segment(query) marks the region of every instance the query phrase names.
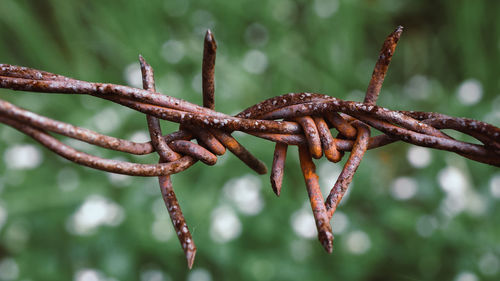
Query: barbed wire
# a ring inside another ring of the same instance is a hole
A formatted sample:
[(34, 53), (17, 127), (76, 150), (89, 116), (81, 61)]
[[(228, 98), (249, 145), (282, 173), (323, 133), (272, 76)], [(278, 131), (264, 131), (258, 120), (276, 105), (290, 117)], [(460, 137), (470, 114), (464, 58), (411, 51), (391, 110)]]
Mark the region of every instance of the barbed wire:
[[(163, 198), (190, 268), (193, 264), (196, 252), (196, 248), (174, 192), (170, 175), (184, 171), (200, 160), (207, 165), (215, 165), (218, 156), (229, 150), (248, 166), (259, 174), (267, 174), (266, 166), (230, 135), (235, 131), (241, 131), (276, 143), (271, 174), (271, 186), (276, 195), (280, 195), (288, 145), (298, 145), (300, 163), (318, 233), (318, 238), (326, 251), (332, 253), (333, 236), (330, 221), (349, 185), (366, 151), (398, 141), (431, 148), (453, 152), (478, 162), (500, 167), (500, 129), (484, 122), (429, 112), (394, 111), (375, 105), (388, 68), (403, 29), (400, 25), (385, 41), (376, 64), (363, 102), (345, 101), (327, 95), (311, 93), (292, 93), (268, 99), (249, 108), (234, 116), (215, 111), (214, 84), (215, 59), (217, 46), (213, 34), (208, 30), (205, 37), (202, 70), (203, 107), (183, 100), (157, 93), (155, 89), (153, 68), (139, 55), (143, 81), (143, 89), (112, 84), (87, 82), (39, 70), (12, 65), (0, 64), (0, 87), (14, 90), (47, 93), (72, 94), (85, 94), (108, 100), (146, 114), (147, 123), (151, 141), (143, 143), (134, 142), (105, 135), (45, 117), (0, 100), (0, 121), (26, 134), (57, 154), (78, 164), (109, 172), (137, 176), (158, 176)], [(53, 137), (49, 132), (65, 136), (108, 149), (138, 155), (157, 153), (160, 159), (158, 164), (141, 164), (102, 158), (77, 150)], [(313, 160), (325, 156), (330, 162), (339, 162), (347, 151), (351, 153), (334, 186), (325, 200), (321, 192)], [(482, 144), (476, 144), (457, 140), (442, 132), (441, 129), (451, 129), (473, 137)], [(163, 136), (159, 119), (181, 124), (178, 131)], [(380, 131), (381, 135), (370, 137), (370, 127)], [(331, 132), (332, 127), (338, 132), (335, 138)]]

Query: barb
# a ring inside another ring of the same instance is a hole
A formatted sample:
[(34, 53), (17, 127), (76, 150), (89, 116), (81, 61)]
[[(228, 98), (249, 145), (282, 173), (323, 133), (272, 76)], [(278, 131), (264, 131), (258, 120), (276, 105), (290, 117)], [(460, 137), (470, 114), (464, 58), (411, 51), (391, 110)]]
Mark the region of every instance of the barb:
[(203, 106), (207, 108), (214, 109), (215, 107), (215, 100), (214, 96), (215, 90), (215, 81), (214, 77), (215, 73), (215, 65), (216, 53), (217, 45), (214, 37), (211, 31), (207, 30), (205, 37), (204, 44), (204, 49), (202, 67), (202, 80), (203, 102)]
[[(350, 155), (346, 163), (328, 197), (325, 204), (328, 218), (331, 219), (333, 214), (348, 188), (359, 165), (368, 147), (368, 142), (370, 135), (370, 130), (366, 125), (361, 122), (356, 120), (351, 123), (356, 128), (357, 134), (356, 140)], [(378, 59), (376, 64), (365, 96), (364, 103), (370, 106), (375, 105), (379, 95), (390, 62), (403, 29), (401, 25), (396, 30), (388, 36), (383, 45)], [(428, 129), (432, 133), (439, 135), (438, 133)]]
[[(253, 155), (230, 134), (235, 131), (241, 131), (276, 143), (271, 176), (271, 186), (278, 197), (282, 190), (284, 168), (288, 145), (299, 146), (299, 158), (318, 232), (318, 238), (326, 251), (331, 253), (333, 237), (329, 221), (346, 191), (366, 151), (398, 141), (457, 153), (472, 160), (500, 167), (500, 128), (480, 121), (427, 112), (395, 111), (375, 106), (389, 65), (402, 32), (402, 27), (398, 27), (385, 41), (376, 64), (363, 102), (344, 101), (327, 95), (308, 93), (291, 93), (268, 99), (248, 108), (235, 116), (230, 116), (214, 110), (216, 41), (212, 33), (208, 30), (205, 37), (202, 70), (203, 107), (155, 92), (153, 68), (140, 56), (144, 89), (104, 83), (92, 83), (20, 66), (0, 64), (0, 88), (46, 93), (73, 94), (87, 94), (119, 104), (146, 114), (151, 141), (142, 144), (109, 136), (35, 114), (0, 99), (0, 122), (12, 127), (28, 135), (49, 149), (63, 157), (78, 164), (110, 172), (138, 176), (159, 176), (160, 189), (176, 232), (187, 259), (189, 269), (193, 265), (196, 249), (173, 189), (170, 176), (189, 168), (199, 160), (208, 165), (215, 165), (218, 155), (224, 154), (227, 149), (258, 173), (263, 174), (267, 172), (265, 165)], [(160, 158), (158, 164), (140, 164), (101, 158), (76, 150), (53, 137), (51, 133), (62, 135), (108, 149), (139, 155), (156, 152)], [(339, 162), (345, 152), (351, 153), (338, 179), (325, 201), (320, 191), (312, 157), (319, 158), (323, 155), (330, 161)], [(481, 144), (458, 141), (443, 133), (441, 129), (452, 129), (477, 139)], [(160, 119), (181, 124), (178, 131), (165, 135), (161, 132)], [(370, 137), (370, 127), (382, 131), (382, 135)], [(331, 129), (337, 131), (337, 137), (333, 137)]]
[(281, 193), (282, 184), (284, 173), (284, 169), (288, 144), (284, 143), (277, 142), (275, 146), (272, 169), (271, 174), (271, 186), (274, 192), (279, 197)]
[[(196, 247), (186, 223), (174, 191), (170, 175), (158, 176), (160, 188), (162, 196), (172, 222), (180, 243), (185, 253), (187, 261), (188, 268), (191, 269), (193, 264), (196, 253)], [(182, 157), (172, 150), (162, 137), (162, 130), (158, 119), (147, 114), (147, 123), (153, 146), (160, 157), (159, 163), (164, 162), (174, 161)], [(155, 92), (155, 86), (153, 68), (146, 62), (142, 56), (139, 56), (143, 81), (143, 88), (148, 91)], [(180, 145), (181, 149), (184, 153), (187, 151), (199, 151), (204, 149), (190, 142), (179, 140), (173, 142)], [(196, 155), (200, 154), (193, 153), (190, 155)]]
[(372, 105), (375, 105), (377, 100), (388, 69), (390, 63), (396, 47), (401, 35), (403, 31), (403, 26), (398, 26), (395, 31), (388, 36), (383, 45), (379, 55), (379, 58), (374, 68), (370, 82), (365, 96), (364, 103)]

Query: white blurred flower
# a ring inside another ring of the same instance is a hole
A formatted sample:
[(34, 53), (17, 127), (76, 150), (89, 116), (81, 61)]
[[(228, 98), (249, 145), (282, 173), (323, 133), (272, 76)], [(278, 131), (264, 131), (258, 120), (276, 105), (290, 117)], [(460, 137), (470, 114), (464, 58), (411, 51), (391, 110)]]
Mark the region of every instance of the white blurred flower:
[(407, 154), (407, 158), (410, 164), (414, 167), (419, 168), (423, 168), (429, 165), (432, 159), (432, 155), (430, 149), (428, 148), (421, 147), (417, 146), (413, 146), (411, 147), (410, 147)]
[(14, 280), (18, 279), (19, 272), (19, 268), (17, 263), (16, 262), (13, 258), (5, 258), (0, 261), (0, 280)]
[(256, 215), (263, 209), (264, 203), (263, 199), (260, 192), (261, 188), (261, 182), (259, 178), (250, 174), (248, 174), (239, 178), (229, 180), (223, 187), (224, 193), (227, 198), (234, 202), (239, 211), (247, 215)]
[(137, 88), (142, 88), (142, 75), (140, 65), (138, 62), (135, 62), (130, 64), (125, 68), (124, 73), (124, 78), (128, 85)]
[(130, 184), (132, 181), (133, 177), (128, 175), (119, 174), (113, 173), (106, 173), (107, 177), (110, 183), (117, 187), (123, 187)]
[(409, 177), (400, 177), (396, 179), (392, 182), (391, 189), (391, 194), (395, 199), (400, 200), (406, 200), (411, 198), (416, 195), (418, 189), (418, 185), (417, 181), (413, 178)]
[(268, 65), (268, 60), (267, 55), (262, 52), (258, 50), (249, 50), (245, 55), (243, 61), (243, 65), (244, 69), (250, 73), (257, 74), (263, 73), (266, 69)]
[(480, 258), (479, 263), (479, 268), (482, 273), (486, 275), (492, 276), (498, 273), (500, 267), (500, 263), (499, 258), (495, 255), (491, 253), (486, 253)]
[(19, 274), (19, 267), (16, 262), (13, 258), (4, 258), (4, 259), (0, 261), (0, 280), (15, 280), (18, 278)]
[(161, 54), (164, 59), (168, 62), (174, 64), (178, 63), (184, 56), (185, 54), (184, 48), (185, 48), (183, 43), (179, 41), (171, 39), (164, 43), (161, 50)]
[(169, 281), (171, 280), (170, 276), (167, 275), (160, 270), (154, 269), (151, 269), (141, 272), (140, 277), (141, 275), (140, 280), (143, 281)]
[(94, 269), (85, 268), (80, 270), (75, 273), (74, 277), (74, 281), (106, 281), (106, 279), (101, 272), (98, 271)]
[(347, 240), (346, 244), (348, 251), (354, 254), (358, 255), (363, 254), (368, 251), (371, 247), (371, 241), (369, 237), (365, 232), (361, 231), (353, 231), (347, 235)]
[(349, 225), (349, 220), (347, 216), (341, 211), (336, 211), (333, 216), (331, 222), (332, 220), (332, 230), (333, 234), (339, 234), (343, 233), (346, 230)]
[(231, 207), (222, 205), (218, 207), (212, 211), (212, 215), (210, 233), (213, 240), (217, 242), (222, 243), (228, 242), (236, 238), (241, 234), (242, 226), (240, 221), (236, 214)]
[(465, 193), (467, 185), (467, 180), (461, 171), (457, 168), (452, 166), (448, 166), (440, 171), (438, 174), (438, 180), (441, 187), (443, 191), (445, 191), (448, 195), (455, 196), (463, 196)]
[(68, 225), (70, 232), (80, 235), (87, 235), (93, 233), (100, 225), (117, 226), (122, 222), (125, 216), (123, 208), (119, 205), (106, 198), (99, 195), (90, 195), (74, 214), (69, 218)]
[(462, 171), (456, 167), (448, 166), (440, 171), (438, 174), (438, 181), (441, 187), (446, 194), (446, 195), (441, 204), (441, 211), (447, 216), (452, 217), (465, 210), (472, 215), (483, 215), (486, 211), (486, 206), (485, 199), (471, 188), (471, 185), (468, 179), (465, 175), (467, 171)]
[(491, 179), (489, 184), (490, 190), (491, 195), (496, 198), (500, 198), (500, 173), (496, 173), (498, 174), (493, 175)]
[(319, 17), (323, 18), (327, 18), (333, 15), (338, 9), (339, 4), (338, 0), (315, 0), (313, 5), (314, 9), (314, 10)]
[(189, 274), (187, 278), (187, 281), (212, 281), (212, 277), (209, 271), (203, 268), (197, 268), (189, 272)]
[[(324, 196), (328, 196), (331, 189), (334, 185), (336, 181), (342, 170), (340, 166), (334, 163), (327, 161), (321, 161), (317, 168), (320, 183), (320, 187)], [(349, 186), (349, 191), (352, 186), (352, 182)]]
[(462, 104), (467, 105), (473, 105), (477, 103), (481, 100), (482, 96), (482, 91), (483, 91), (481, 83), (478, 80), (474, 79), (469, 79), (462, 82), (462, 83), (459, 87), (457, 94), (459, 100)]
[(150, 136), (148, 132), (144, 130), (137, 130), (132, 133), (128, 139), (129, 139), (130, 141), (142, 143), (140, 142), (146, 142), (150, 141)]
[(168, 216), (166, 215), (164, 216), (160, 216), (155, 219), (152, 225), (152, 234), (153, 236), (157, 241), (164, 242), (168, 241), (173, 235), (174, 231), (173, 232), (173, 227)]
[(316, 227), (313, 215), (309, 209), (303, 207), (292, 214), (291, 219), (291, 225), (293, 229), (296, 234), (302, 237), (311, 239), (317, 236), (317, 232)]
[(473, 273), (468, 271), (464, 271), (460, 273), (455, 277), (454, 281), (477, 281), (479, 280), (477, 276)]
[(34, 169), (40, 165), (43, 159), (42, 155), (40, 151), (36, 146), (28, 144), (21, 144), (17, 145), (14, 145), (7, 148), (4, 155), (4, 161), (6, 165), (9, 169)]

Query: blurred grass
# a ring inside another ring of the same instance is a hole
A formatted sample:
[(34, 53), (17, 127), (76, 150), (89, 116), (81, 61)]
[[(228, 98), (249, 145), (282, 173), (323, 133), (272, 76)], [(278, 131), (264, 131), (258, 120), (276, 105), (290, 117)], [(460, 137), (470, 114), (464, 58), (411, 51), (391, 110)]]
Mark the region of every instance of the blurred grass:
[[(433, 151), (431, 164), (423, 168), (414, 168), (407, 160), (408, 144), (394, 144), (368, 153), (356, 176), (348, 199), (340, 210), (348, 219), (348, 227), (335, 238), (333, 255), (325, 254), (316, 240), (298, 236), (291, 225), (292, 215), (304, 205), (306, 198), (295, 149), (290, 149), (283, 194), (278, 200), (272, 193), (266, 176), (260, 176), (264, 209), (254, 217), (239, 212), (222, 188), (228, 180), (252, 173), (232, 155), (224, 155), (215, 167), (196, 166), (173, 177), (179, 200), (198, 247), (194, 273), (187, 272), (182, 252), (172, 232), (166, 242), (155, 240), (151, 230), (158, 212), (152, 207), (160, 197), (155, 179), (117, 177), (72, 164), (41, 148), (42, 163), (33, 169), (16, 169), (9, 166), (7, 152), (17, 144), (35, 144), (32, 140), (5, 126), (0, 126), (0, 208), (7, 215), (4, 225), (0, 215), (0, 279), (8, 280), (6, 260), (14, 259), (18, 272), (13, 280), (87, 280), (76, 273), (86, 268), (96, 270), (111, 280), (199, 280), (208, 272), (213, 280), (498, 280), (500, 268), (500, 206), (489, 190), (492, 178), (499, 175), (498, 168), (476, 163), (443, 151)], [(0, 8), (0, 62), (33, 67), (85, 80), (124, 84), (132, 81), (126, 70), (137, 74), (137, 55), (142, 54), (154, 68), (159, 92), (201, 104), (200, 76), (203, 33), (212, 28), (218, 43), (216, 74), (216, 106), (219, 111), (233, 114), (266, 98), (289, 92), (319, 92), (350, 100), (362, 100), (382, 41), (398, 24), (406, 27), (381, 92), (379, 104), (392, 109), (431, 111), (483, 120), (499, 126), (500, 28), (500, 3), (493, 1), (411, 1), (407, 0), (309, 1), (282, 0), (265, 2), (245, 1), (125, 1), (1, 0)], [(142, 115), (95, 98), (25, 93), (1, 90), (0, 97), (37, 113), (126, 139), (145, 130), (145, 119)], [(91, 235), (76, 235), (67, 231), (67, 223), (87, 197), (97, 193), (123, 207), (125, 218), (117, 227), (101, 226)], [(476, 202), (480, 212), (469, 206), (453, 216), (446, 215), (442, 208), (447, 196), (438, 180), (449, 167), (459, 169), (469, 190), (465, 202)], [(241, 235), (225, 244), (211, 240), (211, 213), (217, 206), (230, 204), (242, 223)], [(391, 196), (391, 184), (400, 176), (410, 177), (418, 183), (418, 193), (409, 200), (400, 201)], [(475, 78), (482, 87), (482, 99), (475, 105), (463, 105), (456, 94), (461, 82)], [(273, 144), (238, 134), (238, 139), (270, 166)], [(140, 161), (156, 161), (154, 156), (137, 158), (84, 146), (84, 150), (104, 156)], [(367, 251), (356, 255), (356, 236), (359, 231), (368, 236), (370, 245)], [(417, 225), (428, 222), (436, 227), (429, 235), (418, 234)], [(64, 192), (64, 186), (71, 180), (77, 183), (75, 189)], [(154, 272), (163, 279), (147, 279), (146, 274)], [(174, 130), (176, 125), (166, 124), (168, 131)], [(165, 209), (161, 219), (168, 220)]]

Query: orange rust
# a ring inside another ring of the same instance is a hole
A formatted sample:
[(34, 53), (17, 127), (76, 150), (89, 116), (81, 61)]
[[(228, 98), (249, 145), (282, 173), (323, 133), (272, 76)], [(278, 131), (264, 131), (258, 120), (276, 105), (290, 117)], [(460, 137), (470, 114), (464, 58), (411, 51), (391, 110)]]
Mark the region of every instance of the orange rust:
[(372, 75), (366, 94), (364, 101), (365, 104), (374, 105), (376, 103), (390, 63), (396, 47), (403, 30), (403, 26), (398, 26), (395, 31), (390, 34), (385, 41), (380, 52), (379, 57), (373, 71)]
[(271, 173), (270, 180), (271, 178), (271, 185), (274, 192), (277, 196), (280, 196), (282, 185), (286, 156), (288, 145), (283, 143), (276, 143), (275, 148)]
[(199, 145), (189, 141), (183, 140), (175, 140), (168, 144), (176, 151), (176, 152), (187, 155), (191, 156), (199, 160), (208, 165), (215, 165), (217, 161), (217, 156), (212, 153), (203, 147)]
[(225, 154), (226, 150), (226, 149), (222, 143), (213, 135), (211, 131), (201, 128), (197, 128), (193, 126), (183, 125), (180, 126), (181, 129), (186, 129), (190, 132), (194, 134), (199, 141), (199, 143), (207, 147), (208, 150), (217, 155), (221, 155)]
[(314, 116), (314, 119), (321, 141), (324, 153), (326, 158), (330, 161), (335, 163), (340, 161), (343, 155), (337, 148), (336, 141), (331, 134), (327, 124), (323, 118)]
[(368, 147), (368, 143), (370, 134), (369, 128), (364, 124), (358, 121), (354, 123), (358, 131), (359, 132), (350, 155), (343, 169), (325, 202), (326, 208), (328, 212), (328, 218), (331, 218), (337, 207), (343, 197), (349, 186), (355, 173), (361, 162), (362, 158)]
[(179, 204), (173, 189), (171, 181), (170, 176), (159, 176), (159, 181), (162, 197), (169, 213), (171, 219), (177, 236), (183, 250), (185, 254), (187, 261), (188, 268), (191, 269), (193, 265), (197, 249), (195, 245), (190, 232), (186, 223)]
[(211, 31), (207, 30), (205, 37), (204, 44), (204, 48), (202, 66), (202, 80), (203, 102), (203, 106), (207, 108), (214, 109), (215, 107), (215, 100), (214, 96), (215, 90), (215, 83), (214, 79), (215, 65), (216, 53), (217, 45), (214, 37)]
[(348, 139), (355, 139), (357, 133), (355, 128), (350, 124), (336, 112), (333, 112), (325, 114), (325, 116), (329, 123), (335, 128), (344, 136)]
[(312, 117), (307, 116), (296, 117), (296, 121), (301, 125), (308, 142), (310, 152), (313, 157), (317, 159), (321, 158), (322, 154), (323, 154), (321, 142), (319, 133), (315, 123)]
[(327, 212), (319, 184), (319, 179), (315, 171), (316, 168), (312, 160), (309, 150), (306, 146), (300, 145), (299, 148), (299, 159), (306, 186), (318, 233), (318, 238), (325, 250), (329, 253), (331, 253), (333, 249), (333, 236)]
[(267, 169), (266, 165), (254, 156), (244, 147), (235, 139), (229, 134), (218, 130), (212, 130), (212, 132), (218, 140), (249, 167), (255, 171), (260, 174), (267, 174)]

